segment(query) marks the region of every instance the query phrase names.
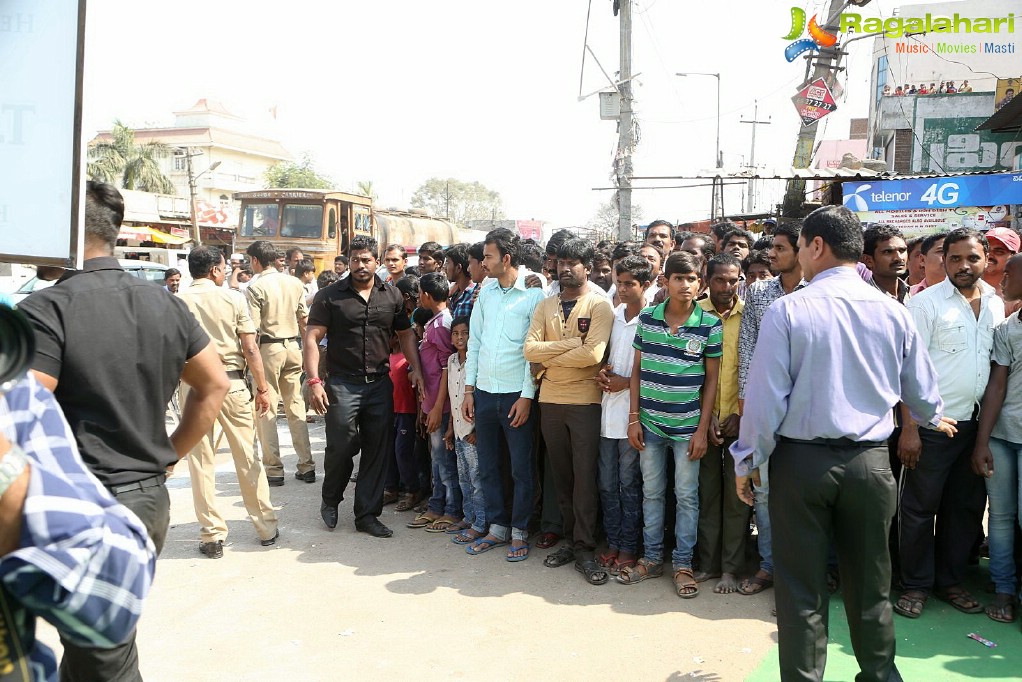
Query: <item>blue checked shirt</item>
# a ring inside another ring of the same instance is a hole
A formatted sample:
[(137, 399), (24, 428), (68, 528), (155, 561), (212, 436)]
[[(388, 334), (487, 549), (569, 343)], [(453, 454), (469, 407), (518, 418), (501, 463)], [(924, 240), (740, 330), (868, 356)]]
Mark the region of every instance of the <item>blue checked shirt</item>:
[(466, 383), (488, 393), (521, 393), (521, 397), (533, 399), (537, 390), (524, 355), (524, 344), (535, 308), (545, 296), (542, 288), (527, 288), (524, 282), (527, 273), (520, 271), (515, 284), (508, 290), (501, 289), (496, 279), (484, 284), (472, 311), (466, 365)]
[(473, 284), (454, 297), (449, 302), (449, 307), (453, 319), (464, 316), (470, 317), (476, 298), (476, 294), (479, 284)]
[(0, 428), (8, 441), (21, 447), (29, 460), (30, 476), (23, 512), (20, 548), (0, 558), (0, 605), (10, 611), (27, 658), (16, 659), (14, 665), (28, 680), (56, 680), (56, 662), (52, 651), (35, 641), (35, 617), (43, 617), (65, 637), (79, 646), (109, 648), (125, 641), (135, 627), (154, 575), (156, 552), (143, 525), (135, 515), (116, 501), (82, 463), (71, 431), (52, 394), (29, 376), (0, 399)]

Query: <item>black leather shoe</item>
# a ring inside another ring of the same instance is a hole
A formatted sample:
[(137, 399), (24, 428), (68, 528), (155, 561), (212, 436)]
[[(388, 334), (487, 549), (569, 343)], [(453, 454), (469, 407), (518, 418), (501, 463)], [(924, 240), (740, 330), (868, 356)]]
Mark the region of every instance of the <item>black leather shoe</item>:
[(268, 485), (272, 487), (278, 487), (283, 486), (285, 482), (283, 476), (268, 476), (267, 479)]
[(260, 544), (265, 547), (274, 545), (279, 537), (279, 528), (273, 537), (264, 540), (260, 540)]
[(314, 483), (316, 480), (316, 474), (315, 470), (311, 470), (303, 474), (304, 473), (295, 472), (295, 479), (301, 481), (308, 483)]
[(336, 527), (338, 520), (338, 510), (336, 506), (333, 506), (326, 503), (321, 503), (321, 516), (328, 528), (332, 530)]
[(218, 559), (223, 557), (223, 541), (217, 540), (219, 541), (203, 543), (200, 545), (199, 552), (212, 559)]
[(375, 537), (382, 538), (388, 538), (393, 535), (393, 531), (375, 518), (370, 517), (356, 522), (355, 525), (357, 531), (369, 534)]

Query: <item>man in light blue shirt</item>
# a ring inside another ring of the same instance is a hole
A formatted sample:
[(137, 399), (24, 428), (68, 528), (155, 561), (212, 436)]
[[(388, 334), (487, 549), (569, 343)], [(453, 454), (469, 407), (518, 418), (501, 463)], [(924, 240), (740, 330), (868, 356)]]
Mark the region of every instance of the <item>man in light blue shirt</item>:
[(772, 524), (781, 680), (822, 680), (826, 661), (828, 594), (825, 572), (831, 538), (837, 547), (844, 600), (854, 652), (861, 671), (856, 680), (902, 680), (896, 668), (893, 617), (889, 598), (891, 567), (887, 536), (897, 500), (886, 443), (894, 428), (892, 409), (901, 399), (917, 420), (947, 434), (954, 434), (953, 420), (944, 420), (936, 372), (907, 309), (862, 280), (854, 268), (863, 251), (862, 227), (853, 213), (841, 206), (826, 206), (806, 217), (798, 242), (798, 258), (809, 286), (774, 301), (764, 315), (752, 362), (739, 438), (732, 446), (739, 497), (752, 504), (751, 482), (758, 478), (758, 470), (769, 462), (772, 493), (769, 508)]
[[(524, 275), (519, 275), (521, 239), (509, 230), (498, 228), (488, 233), (485, 241), (483, 266), (494, 280), (484, 285), (472, 310), (466, 367), (465, 399), (462, 408), (465, 419), (475, 422), (481, 486), (485, 503), (486, 519), (490, 525), (489, 534), (466, 547), (468, 554), (476, 555), (512, 540), (507, 556), (508, 561), (521, 561), (528, 557), (528, 525), (533, 509), (533, 476), (532, 455), (534, 419), (531, 409), (536, 387), (523, 353), (524, 344), (535, 307), (544, 297), (542, 289), (526, 287)], [(500, 470), (502, 436), (507, 441), (514, 484), (512, 513), (510, 519), (505, 511)]]

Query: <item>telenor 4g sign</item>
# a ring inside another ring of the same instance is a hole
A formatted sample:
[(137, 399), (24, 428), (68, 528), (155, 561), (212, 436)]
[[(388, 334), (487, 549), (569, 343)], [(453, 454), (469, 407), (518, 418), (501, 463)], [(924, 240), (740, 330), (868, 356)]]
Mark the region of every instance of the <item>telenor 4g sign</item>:
[(888, 180), (842, 183), (843, 205), (856, 212), (886, 210), (949, 208), (963, 206), (984, 206), (1022, 203), (1022, 172), (985, 175), (901, 180)]

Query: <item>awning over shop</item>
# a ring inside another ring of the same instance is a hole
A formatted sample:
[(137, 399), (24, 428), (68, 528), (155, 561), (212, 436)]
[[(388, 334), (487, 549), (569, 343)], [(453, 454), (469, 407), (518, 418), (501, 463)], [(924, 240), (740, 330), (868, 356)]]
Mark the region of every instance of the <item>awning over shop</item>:
[(147, 241), (151, 241), (158, 244), (175, 245), (180, 245), (189, 241), (189, 238), (176, 236), (145, 226), (132, 226), (122, 225), (117, 238), (142, 242)]

